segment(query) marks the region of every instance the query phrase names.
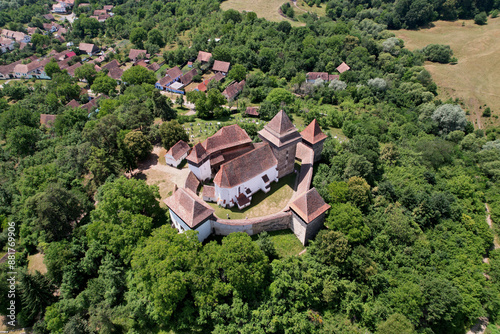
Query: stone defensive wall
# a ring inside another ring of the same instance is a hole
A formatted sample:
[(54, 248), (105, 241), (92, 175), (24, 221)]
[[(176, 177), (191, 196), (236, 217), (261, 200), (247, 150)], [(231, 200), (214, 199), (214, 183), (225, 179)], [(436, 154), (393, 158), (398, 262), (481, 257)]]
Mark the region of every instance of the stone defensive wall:
[[(216, 220), (212, 222), (212, 229), (215, 235), (227, 235), (234, 232), (245, 232), (250, 235), (257, 234), (264, 231), (274, 231), (288, 229), (290, 228), (292, 220), (292, 213), (289, 211), (283, 211), (277, 213), (265, 216), (245, 219), (222, 219), (216, 216)], [(288, 205), (287, 207), (284, 209), (288, 209)]]

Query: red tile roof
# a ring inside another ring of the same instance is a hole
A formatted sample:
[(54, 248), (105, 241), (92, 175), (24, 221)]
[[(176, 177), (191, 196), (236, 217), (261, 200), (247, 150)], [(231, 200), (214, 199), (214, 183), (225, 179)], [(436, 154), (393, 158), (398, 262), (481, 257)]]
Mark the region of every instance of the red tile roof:
[(173, 79), (169, 76), (168, 75), (162, 78), (158, 81), (158, 84), (164, 87), (165, 87), (173, 81)]
[(131, 49), (129, 53), (129, 57), (128, 58), (135, 61), (141, 54), (145, 57), (147, 56), (147, 52), (146, 50), (132, 49)]
[(110, 62), (105, 65), (102, 66), (101, 69), (106, 69), (111, 70), (111, 69), (120, 67), (120, 66), (119, 62), (115, 59), (114, 60)]
[(234, 100), (238, 94), (242, 91), (245, 85), (245, 80), (240, 81), (239, 83), (235, 82), (226, 87), (222, 94), (230, 101)]
[(257, 110), (259, 109), (256, 107), (247, 107), (246, 111), (244, 112), (248, 115), (253, 116), (259, 116), (259, 112)]
[(73, 99), (68, 103), (65, 105), (73, 108), (79, 107), (78, 106), (80, 105), (79, 102), (78, 102), (74, 99)]
[(192, 229), (196, 228), (199, 224), (203, 222), (213, 214), (214, 210), (189, 189), (180, 188), (175, 191), (173, 195), (164, 200), (164, 203), (185, 223)]
[(185, 74), (180, 78), (181, 83), (186, 86), (187, 85), (191, 83), (193, 79), (193, 77), (197, 75), (198, 73), (196, 69), (193, 69), (191, 70)]
[(198, 188), (200, 184), (200, 182), (197, 178), (192, 171), (190, 171), (186, 179), (184, 186), (184, 188), (189, 189), (195, 193), (197, 193)]
[(190, 150), (190, 148), (188, 144), (182, 140), (180, 140), (170, 148), (166, 154), (172, 156), (176, 161), (180, 159), (180, 158)]
[(245, 182), (248, 181), (274, 166), (277, 166), (277, 161), (269, 145), (265, 144), (259, 146), (253, 150), (238, 157), (222, 165), (220, 169), (217, 173), (214, 179), (214, 183), (221, 188), (232, 188)]
[(208, 155), (205, 149), (201, 143), (197, 143), (193, 148), (189, 155), (188, 154), (187, 160), (196, 164), (200, 163), (208, 157)]
[(343, 63), (341, 64), (336, 68), (339, 73), (342, 73), (351, 69), (350, 68), (345, 62), (341, 62)]
[(182, 76), (182, 72), (180, 68), (177, 66), (176, 66), (172, 68), (167, 70), (166, 73), (169, 76), (174, 80), (179, 77)]
[(212, 56), (212, 54), (208, 52), (200, 51), (199, 50), (198, 56), (196, 60), (200, 62), (209, 62)]
[(57, 115), (43, 114), (41, 114), (40, 117), (40, 124), (43, 125), (44, 125), (49, 128), (53, 126)]
[(290, 208), (304, 221), (308, 224), (330, 208), (330, 205), (326, 204), (315, 188), (312, 188), (296, 199), (290, 204)]
[(289, 118), (283, 110), (281, 110), (262, 130), (258, 132), (259, 136), (269, 142), (278, 147), (282, 147), (291, 143), (301, 141), (301, 137), (299, 133)]
[(161, 66), (157, 63), (156, 62), (154, 63), (149, 65), (146, 67), (150, 70), (155, 71), (159, 70)]
[(121, 78), (123, 74), (123, 70), (120, 68), (113, 68), (108, 72), (108, 76), (116, 80), (121, 80)]
[(202, 83), (200, 83), (197, 87), (198, 90), (204, 92), (206, 92), (207, 88), (207, 87), (203, 81)]
[(93, 53), (97, 51), (98, 49), (94, 44), (84, 43), (80, 43), (79, 46), (79, 50), (89, 54), (89, 53)]
[(215, 187), (206, 185), (204, 185), (203, 188), (202, 197), (205, 197), (213, 199), (215, 198)]
[(304, 130), (300, 133), (303, 139), (313, 145), (317, 143), (326, 139), (327, 135), (323, 133), (319, 126), (319, 125), (315, 118)]
[(224, 72), (225, 73), (229, 72), (230, 64), (231, 63), (227, 62), (215, 60), (212, 69), (212, 71)]
[(253, 141), (251, 139), (248, 135), (241, 127), (236, 124), (233, 124), (222, 128), (218, 131), (212, 136), (206, 139), (203, 143), (204, 148), (208, 154), (212, 154), (216, 152), (221, 151), (224, 149), (250, 143)]

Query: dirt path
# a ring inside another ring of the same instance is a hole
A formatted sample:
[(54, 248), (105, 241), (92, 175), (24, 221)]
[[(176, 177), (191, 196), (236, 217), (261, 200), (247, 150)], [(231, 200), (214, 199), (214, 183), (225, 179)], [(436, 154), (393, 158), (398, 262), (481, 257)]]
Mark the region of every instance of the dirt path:
[(297, 1), (298, 0), (293, 0), (291, 1), (294, 6), (298, 9), (306, 13), (307, 13), (307, 11), (299, 7), (298, 8)]
[(160, 159), (167, 151), (160, 146), (155, 146), (149, 158), (145, 161), (139, 164), (139, 167), (125, 176), (132, 177), (145, 180), (148, 185), (157, 185), (159, 188), (161, 199), (162, 200), (168, 197), (174, 189), (174, 184), (178, 187), (183, 187), (190, 170), (186, 167), (179, 169), (165, 164), (164, 159)]
[[(485, 204), (486, 211), (487, 213), (486, 220), (490, 228), (493, 229), (493, 223), (491, 218), (489, 205), (486, 202)], [(499, 236), (495, 233), (493, 233), (494, 235), (494, 249), (499, 249), (500, 247), (500, 243), (498, 237)]]

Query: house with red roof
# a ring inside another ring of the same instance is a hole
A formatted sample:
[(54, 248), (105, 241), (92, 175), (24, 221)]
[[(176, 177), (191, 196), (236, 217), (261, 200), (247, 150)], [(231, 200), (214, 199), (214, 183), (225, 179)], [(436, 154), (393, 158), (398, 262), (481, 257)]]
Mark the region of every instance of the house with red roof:
[(171, 166), (176, 167), (187, 157), (190, 150), (190, 146), (185, 142), (183, 140), (179, 140), (176, 144), (171, 147), (165, 155), (165, 163)]
[(199, 52), (196, 61), (197, 61), (203, 64), (203, 63), (207, 63), (211, 60), (212, 56), (212, 54), (208, 52), (200, 51)]
[(229, 85), (222, 93), (226, 98), (229, 102), (233, 101), (239, 94), (243, 89), (245, 85), (245, 80), (240, 81), (242, 82), (235, 82)]
[(226, 76), (229, 71), (230, 67), (230, 63), (228, 62), (221, 61), (217, 60), (215, 60), (213, 65), (212, 67), (212, 71), (215, 73), (220, 73), (225, 76)]

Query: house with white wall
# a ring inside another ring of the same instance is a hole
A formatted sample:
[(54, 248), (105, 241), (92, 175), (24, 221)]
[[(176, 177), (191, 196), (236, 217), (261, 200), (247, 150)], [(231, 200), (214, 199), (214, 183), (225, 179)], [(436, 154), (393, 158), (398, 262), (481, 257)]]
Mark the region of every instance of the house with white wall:
[(166, 164), (171, 165), (169, 166), (177, 167), (187, 156), (189, 152), (190, 148), (188, 144), (182, 140), (179, 140), (175, 145), (171, 147), (167, 153), (165, 154), (165, 158)]
[(164, 200), (164, 202), (169, 209), (169, 213), (174, 227), (181, 233), (190, 230), (198, 231), (198, 239), (201, 243), (212, 233), (211, 225), (213, 220), (215, 220), (213, 216), (214, 210), (193, 192), (189, 189), (180, 188), (175, 191), (173, 195)]
[(256, 144), (256, 148), (222, 165), (214, 178), (215, 190), (215, 196), (217, 200), (217, 204), (224, 207), (232, 207), (236, 204), (240, 210), (250, 204), (252, 195), (262, 189), (266, 194), (270, 189), (270, 183), (278, 181), (277, 161), (272, 152), (270, 146), (266, 143)]

